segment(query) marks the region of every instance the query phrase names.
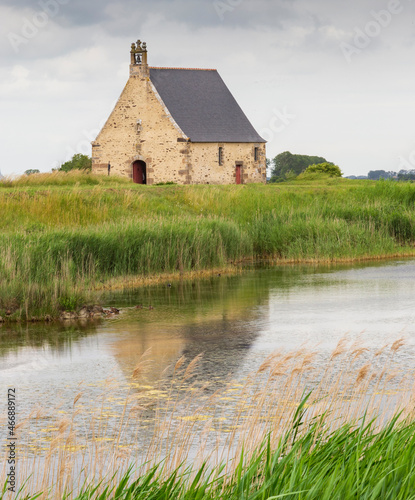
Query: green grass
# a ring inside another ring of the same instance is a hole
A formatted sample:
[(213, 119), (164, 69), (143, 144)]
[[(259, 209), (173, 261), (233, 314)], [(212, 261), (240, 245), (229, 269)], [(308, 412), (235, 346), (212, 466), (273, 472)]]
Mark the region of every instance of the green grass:
[[(234, 473), (229, 477), (221, 475), (220, 470), (210, 471), (202, 468), (192, 474), (176, 471), (168, 478), (163, 480), (157, 479), (157, 469), (162, 469), (162, 465), (130, 483), (126, 475), (111, 495), (109, 491), (102, 498), (146, 500), (151, 499), (200, 499), (247, 500), (287, 498), (291, 500), (394, 500), (415, 498), (415, 424), (399, 425), (393, 420), (387, 427), (378, 433), (374, 432), (372, 423), (357, 428), (347, 425), (333, 432), (321, 428), (321, 423), (317, 422), (303, 436), (296, 438), (296, 427), (300, 422), (295, 422), (291, 430), (280, 441), (276, 450), (272, 450), (269, 441), (265, 442), (254, 457), (247, 463), (241, 458)], [(93, 487), (88, 487), (78, 496), (79, 500), (94, 498)]]
[(97, 283), (123, 276), (148, 276), (165, 273), (210, 269), (244, 259), (269, 258), (293, 262), (351, 260), (415, 254), (415, 185), (409, 183), (358, 181), (331, 179), (299, 180), (278, 185), (214, 186), (135, 186), (127, 180), (75, 173), (71, 174), (53, 173), (0, 182), (0, 316), (10, 311), (13, 317), (28, 318), (34, 315), (57, 314), (67, 300), (75, 306), (93, 297), (86, 293)]

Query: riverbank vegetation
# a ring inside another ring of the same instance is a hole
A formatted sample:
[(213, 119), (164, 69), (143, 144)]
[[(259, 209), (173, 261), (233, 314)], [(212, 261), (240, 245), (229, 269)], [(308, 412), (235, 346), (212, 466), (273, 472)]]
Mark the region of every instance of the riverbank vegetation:
[[(204, 381), (198, 369), (203, 359), (200, 355), (193, 360), (179, 359), (174, 366), (164, 372), (156, 386), (150, 386), (145, 374), (150, 362), (147, 356), (141, 360), (128, 379), (129, 388), (116, 386), (110, 379), (102, 388), (102, 397), (90, 398), (87, 380), (70, 402), (56, 401), (57, 407), (36, 408), (27, 415), (19, 414), (18, 495), (11, 495), (5, 490), (1, 499), (143, 499), (266, 499), (289, 498), (293, 500), (329, 499), (334, 500), (405, 500), (413, 498), (415, 487), (415, 454), (414, 373), (399, 372), (399, 351), (404, 348), (401, 338), (378, 349), (368, 348), (342, 339), (332, 353), (305, 349), (271, 354), (256, 371), (242, 380)], [(5, 477), (8, 462), (4, 461), (0, 473)]]
[(72, 310), (97, 299), (95, 290), (114, 280), (134, 277), (143, 278), (168, 273), (183, 277), (188, 272), (225, 268), (247, 259), (271, 259), (281, 262), (329, 262), (415, 255), (415, 185), (384, 181), (376, 182), (326, 178), (316, 174), (278, 185), (180, 186), (140, 186), (123, 179), (88, 174), (77, 171), (68, 173), (38, 174), (0, 182), (0, 316), (4, 319), (28, 319), (50, 315), (56, 318), (61, 310)]

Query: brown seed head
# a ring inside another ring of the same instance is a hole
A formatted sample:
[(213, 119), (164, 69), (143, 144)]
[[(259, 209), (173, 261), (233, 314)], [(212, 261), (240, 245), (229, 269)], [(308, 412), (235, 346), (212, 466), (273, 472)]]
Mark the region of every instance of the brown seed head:
[(403, 338), (401, 338), (397, 340), (392, 344), (391, 349), (392, 352), (395, 353), (404, 345), (405, 345), (405, 342)]
[(201, 353), (192, 360), (189, 364), (184, 374), (184, 380), (185, 380), (191, 377), (194, 370), (196, 366), (200, 360), (203, 356), (203, 353)]
[(184, 363), (186, 359), (186, 358), (183, 354), (176, 363), (175, 366), (174, 370), (177, 371)]
[(357, 384), (361, 383), (367, 376), (370, 370), (371, 366), (371, 364), (369, 363), (367, 363), (359, 370), (356, 381)]
[(80, 398), (81, 398), (82, 394), (82, 392), (79, 392), (75, 397), (73, 402), (73, 406), (75, 406), (75, 405)]
[(341, 338), (343, 339), (340, 339), (337, 345), (330, 358), (330, 360), (334, 359), (334, 358), (339, 356), (343, 354), (346, 350), (347, 341), (345, 338)]
[(71, 423), (69, 419), (63, 419), (59, 421), (58, 426), (58, 430), (59, 434), (60, 434), (64, 433)]

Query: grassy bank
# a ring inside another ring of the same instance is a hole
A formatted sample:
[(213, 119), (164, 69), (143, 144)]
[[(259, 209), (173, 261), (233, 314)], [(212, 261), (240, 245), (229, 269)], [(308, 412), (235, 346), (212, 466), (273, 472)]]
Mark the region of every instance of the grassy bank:
[[(20, 495), (0, 494), (5, 499), (149, 499), (229, 499), (354, 500), (413, 499), (415, 488), (415, 428), (413, 371), (406, 373), (399, 372), (399, 350), (404, 347), (401, 339), (377, 349), (346, 342), (343, 338), (334, 350), (323, 355), (306, 349), (272, 353), (255, 372), (240, 380), (207, 381), (199, 377), (198, 364), (200, 357), (190, 360), (181, 359), (162, 375), (156, 386), (148, 386), (146, 370), (151, 368), (149, 359), (143, 358), (131, 374), (128, 391), (108, 382), (102, 386), (102, 397), (96, 400), (96, 411), (91, 412), (88, 385), (81, 386), (68, 405), (56, 401), (56, 407), (35, 408), (27, 415), (19, 414), (18, 445), (18, 488), (22, 489)], [(6, 477), (7, 464), (5, 459), (0, 466), (0, 481)]]
[(326, 261), (341, 261), (415, 255), (415, 185), (406, 183), (336, 180), (299, 181), (276, 185), (214, 186), (137, 186), (125, 180), (81, 174), (54, 173), (27, 177), (0, 183), (0, 316), (23, 319), (48, 314), (56, 316), (61, 309), (74, 309), (86, 301), (96, 299), (93, 289), (127, 276), (142, 278), (169, 273), (183, 274), (190, 272), (221, 268), (245, 259), (270, 258), (283, 262)]

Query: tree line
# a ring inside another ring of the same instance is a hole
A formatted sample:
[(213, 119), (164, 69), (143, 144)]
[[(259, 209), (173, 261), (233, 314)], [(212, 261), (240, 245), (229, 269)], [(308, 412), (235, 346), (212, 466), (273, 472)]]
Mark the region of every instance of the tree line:
[(415, 168), (410, 170), (401, 170), (398, 172), (393, 171), (377, 170), (369, 171), (367, 178), (373, 180), (386, 179), (391, 179), (407, 181), (408, 180), (415, 180)]
[[(322, 173), (336, 177), (343, 175), (338, 166), (322, 157), (296, 154), (286, 151), (276, 156), (272, 159), (267, 159), (267, 168), (271, 170), (271, 177), (268, 182), (282, 182), (293, 179), (303, 174), (316, 173)], [(388, 179), (400, 181), (415, 181), (415, 169), (407, 170), (396, 171), (374, 170), (369, 171), (367, 175), (355, 176), (347, 176), (351, 179), (366, 179), (373, 180)]]

